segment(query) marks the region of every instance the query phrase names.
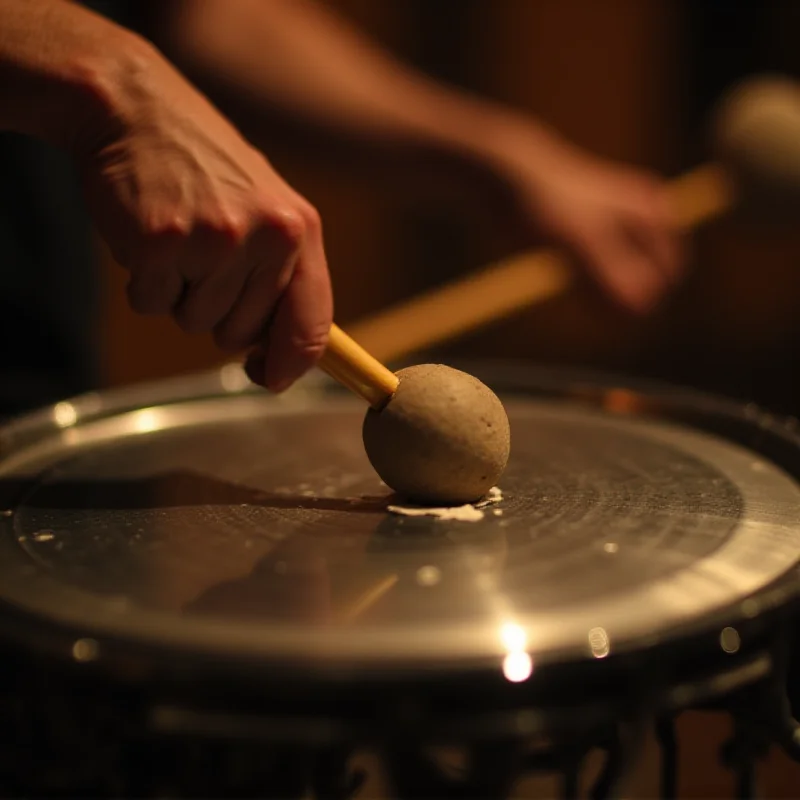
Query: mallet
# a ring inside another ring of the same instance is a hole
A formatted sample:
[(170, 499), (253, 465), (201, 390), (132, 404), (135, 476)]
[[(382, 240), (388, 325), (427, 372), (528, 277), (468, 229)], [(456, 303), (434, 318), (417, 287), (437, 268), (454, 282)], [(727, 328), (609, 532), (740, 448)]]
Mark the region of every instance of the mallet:
[(496, 483), (506, 466), (510, 450), (510, 430), (507, 416), (500, 400), (490, 389), (471, 375), (442, 365), (426, 364), (402, 370), (395, 375), (334, 324), (330, 331), (328, 348), (317, 364), (334, 379), (367, 401), (369, 407), (363, 425), (363, 439), (368, 458), (383, 481), (397, 493), (413, 501), (446, 505), (456, 505), (481, 500)]
[[(677, 229), (690, 230), (740, 207), (751, 214), (768, 214), (772, 217), (800, 208), (800, 89), (788, 79), (769, 77), (754, 78), (732, 89), (719, 104), (712, 119), (711, 136), (715, 160), (688, 173), (668, 184), (666, 189), (675, 225)], [(375, 357), (388, 362), (451, 340), (566, 292), (572, 284), (574, 273), (564, 256), (556, 250), (540, 250), (505, 259), (445, 286), (437, 288), (367, 318), (348, 328), (351, 335), (368, 346)]]
[[(510, 451), (509, 423), (500, 400), (481, 382), (465, 373), (440, 365), (420, 365), (393, 373), (381, 363), (479, 327), (565, 290), (572, 280), (567, 262), (554, 250), (504, 262), (355, 326), (350, 337), (335, 325), (331, 328), (329, 345), (318, 366), (370, 404), (363, 426), (364, 445), (372, 465), (389, 487), (411, 499), (448, 504), (476, 501), (486, 494), (504, 471)], [(715, 117), (714, 134), (718, 160), (672, 182), (667, 189), (676, 227), (688, 229), (728, 212), (748, 190), (751, 198), (763, 194), (784, 199), (800, 188), (800, 96), (795, 86), (786, 80), (760, 79), (738, 88), (722, 102)], [(369, 342), (372, 355), (355, 342), (355, 338)]]

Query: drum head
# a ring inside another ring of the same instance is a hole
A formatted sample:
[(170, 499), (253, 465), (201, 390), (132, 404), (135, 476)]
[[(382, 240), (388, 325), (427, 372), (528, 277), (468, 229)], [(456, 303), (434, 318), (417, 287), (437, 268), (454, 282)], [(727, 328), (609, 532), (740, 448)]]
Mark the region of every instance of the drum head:
[[(402, 669), (424, 674), (481, 668), (504, 672), (511, 681), (526, 678), (532, 664), (594, 659), (678, 639), (692, 629), (719, 630), (720, 620), (756, 615), (772, 602), (777, 584), (784, 599), (796, 592), (795, 570), (800, 558), (800, 488), (789, 467), (751, 447), (740, 431), (764, 433), (764, 427), (731, 411), (740, 433), (729, 437), (677, 419), (689, 407), (701, 421), (724, 419), (718, 413), (655, 394), (588, 384), (539, 382), (532, 373), (476, 373), (504, 398), (512, 428), (511, 462), (500, 484), (503, 499), (476, 522), (397, 516), (386, 509), (394, 501), (365, 458), (361, 438), (364, 404), (313, 378), (278, 399), (250, 386), (237, 366), (209, 375), (65, 403), (9, 425), (0, 433), (0, 522), (0, 599), (22, 619), (28, 636), (43, 626), (69, 634), (69, 641), (117, 642), (259, 666), (258, 670), (379, 675)], [(782, 438), (786, 452), (797, 453), (794, 439)]]

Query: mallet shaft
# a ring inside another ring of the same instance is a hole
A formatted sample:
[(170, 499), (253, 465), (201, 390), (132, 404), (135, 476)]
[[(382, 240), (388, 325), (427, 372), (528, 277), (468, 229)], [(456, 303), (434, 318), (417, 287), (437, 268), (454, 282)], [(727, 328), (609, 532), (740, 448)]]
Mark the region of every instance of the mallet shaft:
[[(394, 360), (452, 339), (561, 294), (570, 287), (574, 276), (565, 257), (555, 250), (537, 250), (503, 260), (442, 287), (428, 291), (409, 301), (380, 312), (352, 326), (349, 331), (352, 336), (365, 344), (376, 358), (384, 362)], [(713, 163), (698, 168), (671, 182), (667, 187), (668, 200), (672, 208), (676, 227), (686, 229), (697, 226), (726, 212), (735, 201), (733, 189), (722, 168)]]

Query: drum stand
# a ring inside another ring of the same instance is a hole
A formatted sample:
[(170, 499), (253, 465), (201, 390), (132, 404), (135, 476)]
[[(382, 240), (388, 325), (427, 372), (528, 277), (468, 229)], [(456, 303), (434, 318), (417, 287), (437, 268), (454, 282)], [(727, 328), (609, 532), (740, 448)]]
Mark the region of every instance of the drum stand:
[[(679, 745), (675, 727), (676, 718), (684, 710), (713, 711), (731, 716), (734, 732), (720, 749), (720, 762), (734, 774), (736, 800), (755, 800), (758, 796), (757, 765), (776, 744), (793, 760), (800, 763), (800, 724), (793, 718), (785, 687), (789, 664), (788, 630), (760, 649), (729, 669), (669, 691), (673, 699), (702, 695), (725, 688), (726, 694), (710, 702), (692, 702), (667, 713), (618, 719), (584, 733), (581, 739), (527, 749), (524, 739), (512, 738), (469, 746), (464, 764), (458, 769), (444, 767), (420, 747), (388, 745), (381, 754), (396, 797), (412, 800), (481, 800), (511, 796), (518, 780), (534, 774), (560, 777), (560, 798), (574, 800), (581, 796), (581, 777), (590, 753), (597, 750), (604, 754), (604, 765), (585, 795), (593, 800), (624, 799), (629, 780), (636, 766), (647, 731), (652, 729), (661, 755), (657, 797), (669, 800), (678, 797)], [(328, 762), (328, 769), (316, 784), (317, 796), (329, 800), (348, 800), (356, 795), (364, 776), (356, 772), (348, 774), (343, 762)]]
[[(142, 726), (123, 722), (109, 709), (118, 708), (119, 698), (90, 698), (91, 692), (63, 697), (64, 706), (57, 716), (64, 722), (79, 715), (86, 742), (83, 757), (76, 757), (74, 727), (69, 724), (60, 732), (68, 737), (61, 747), (55, 727), (49, 744), (31, 720), (31, 709), (5, 721), (6, 729), (20, 732), (5, 752), (0, 797), (72, 795), (75, 790), (90, 796), (249, 797), (328, 800), (350, 800), (357, 797), (366, 775), (350, 766), (351, 756), (364, 745), (375, 747), (388, 781), (388, 796), (412, 800), (497, 800), (514, 796), (517, 782), (531, 776), (556, 777), (563, 800), (585, 796), (595, 800), (624, 799), (647, 733), (653, 730), (661, 755), (657, 796), (666, 800), (678, 797), (678, 741), (674, 721), (683, 710), (712, 711), (730, 716), (734, 732), (721, 748), (720, 760), (735, 776), (735, 798), (757, 798), (757, 764), (774, 744), (800, 763), (800, 725), (793, 719), (786, 690), (790, 634), (788, 624), (728, 666), (660, 692), (634, 690), (625, 701), (607, 704), (603, 718), (589, 708), (568, 720), (555, 721), (556, 734), (533, 742), (528, 734), (492, 731), (481, 739), (449, 737), (453, 749), (436, 752), (387, 718), (374, 721), (384, 732), (363, 730), (351, 739), (314, 745), (285, 739), (285, 728), (277, 721), (246, 725), (234, 714), (226, 728), (202, 730), (202, 714), (171, 730), (153, 731), (147, 708), (129, 709)], [(34, 755), (37, 741), (42, 748), (73, 755), (58, 765), (58, 776), (48, 768), (48, 758)], [(599, 752), (604, 758), (599, 774), (587, 788), (588, 757)], [(26, 720), (31, 736), (23, 735)], [(49, 701), (46, 714), (55, 712)]]

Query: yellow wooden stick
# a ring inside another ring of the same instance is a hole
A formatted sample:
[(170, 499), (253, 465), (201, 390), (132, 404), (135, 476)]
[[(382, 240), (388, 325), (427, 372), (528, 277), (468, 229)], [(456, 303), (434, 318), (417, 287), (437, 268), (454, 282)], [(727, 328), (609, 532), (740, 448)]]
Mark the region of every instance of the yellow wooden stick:
[[(457, 337), (564, 293), (572, 284), (573, 272), (566, 258), (556, 250), (538, 250), (503, 260), (456, 281), (424, 293), (409, 301), (380, 312), (350, 327), (350, 335), (367, 346), (374, 357), (384, 362), (398, 359)], [(734, 204), (735, 192), (723, 169), (715, 164), (708, 164), (686, 174), (668, 184), (666, 191), (677, 229), (688, 229), (724, 213)]]
[(374, 408), (381, 409), (396, 391), (399, 381), (393, 373), (361, 347), (334, 323), (331, 328), (326, 351), (318, 362), (318, 366), (330, 375), (333, 379), (363, 398)]

